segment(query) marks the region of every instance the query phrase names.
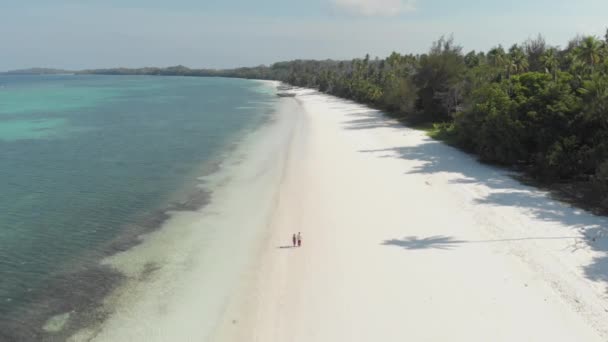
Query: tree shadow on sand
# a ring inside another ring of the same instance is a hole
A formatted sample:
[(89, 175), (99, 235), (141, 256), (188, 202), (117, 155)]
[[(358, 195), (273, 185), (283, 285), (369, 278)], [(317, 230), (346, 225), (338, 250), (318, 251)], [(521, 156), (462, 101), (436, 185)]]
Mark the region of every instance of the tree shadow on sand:
[(424, 238), (420, 238), (415, 236), (404, 237), (403, 239), (395, 239), (385, 240), (382, 245), (401, 247), (408, 250), (431, 249), (440, 249), (447, 250), (452, 249), (458, 245), (467, 244), (514, 242), (530, 240), (556, 240), (569, 239), (576, 243), (580, 239), (577, 237), (570, 237), (566, 236), (562, 237), (530, 237), (503, 239), (481, 240), (473, 240), (469, 241), (465, 240), (457, 240), (452, 237), (441, 235), (437, 235)]
[(359, 104), (350, 100), (347, 100), (335, 98), (328, 98), (325, 102), (330, 109), (340, 110), (340, 112), (345, 113), (349, 120), (342, 122), (342, 123), (345, 128), (351, 130), (356, 130), (380, 128), (384, 128), (388, 127), (393, 128), (401, 128), (404, 126), (396, 120), (385, 117), (383, 113), (379, 110), (370, 108), (364, 105)]
[[(405, 173), (410, 174), (419, 174), (431, 176), (440, 173), (450, 175), (449, 183), (454, 185), (477, 184), (486, 186), (489, 190), (489, 195), (473, 200), (477, 203), (485, 205), (507, 207), (517, 207), (538, 220), (560, 223), (585, 237), (582, 246), (598, 253), (593, 262), (584, 268), (584, 272), (587, 278), (594, 281), (603, 282), (608, 291), (608, 222), (605, 217), (601, 217), (553, 199), (548, 192), (525, 185), (513, 178), (514, 172), (492, 166), (482, 164), (473, 157), (454, 148), (426, 137), (421, 144), (413, 146), (406, 146), (373, 150), (362, 150), (361, 153), (371, 153), (376, 155), (380, 158), (399, 158), (415, 162), (413, 166)], [(427, 240), (396, 240), (392, 244), (397, 245), (397, 241), (404, 247), (414, 247), (433, 246), (443, 246), (452, 247), (459, 242), (439, 239)], [(404, 127), (404, 133), (421, 134)]]
[(403, 125), (395, 119), (389, 119), (379, 116), (380, 111), (363, 107), (352, 110), (347, 113), (349, 120), (342, 122), (345, 128), (351, 130), (356, 130), (380, 128), (403, 128)]
[(467, 242), (460, 240), (456, 240), (451, 237), (439, 235), (434, 236), (423, 238), (419, 238), (415, 236), (404, 237), (403, 239), (393, 239), (387, 240), (382, 243), (383, 245), (396, 246), (409, 250), (432, 249), (439, 249), (446, 250), (454, 248), (457, 244), (461, 244)]

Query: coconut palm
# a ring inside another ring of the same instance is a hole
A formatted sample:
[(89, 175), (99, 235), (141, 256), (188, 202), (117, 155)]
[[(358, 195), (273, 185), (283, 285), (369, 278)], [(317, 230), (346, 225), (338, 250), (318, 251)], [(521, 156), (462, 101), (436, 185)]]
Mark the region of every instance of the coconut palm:
[(527, 71), (529, 64), (527, 57), (521, 48), (516, 45), (514, 45), (510, 48), (508, 58), (509, 62), (507, 66), (509, 74), (518, 74)]
[(575, 56), (580, 60), (586, 63), (587, 65), (592, 67), (600, 63), (602, 58), (602, 44), (596, 37), (592, 36), (588, 36), (583, 38), (579, 45), (574, 50)]
[(574, 53), (570, 53), (564, 57), (568, 64), (568, 68), (567, 70), (569, 74), (573, 76), (572, 82), (572, 86), (576, 89), (582, 87), (583, 80), (590, 74), (590, 67), (574, 55)]
[(585, 115), (587, 119), (594, 122), (604, 129), (608, 128), (608, 80), (597, 73), (589, 80), (584, 81), (582, 87), (578, 90), (583, 96), (585, 106)]
[(541, 55), (540, 60), (546, 72), (552, 74), (554, 81), (557, 77), (557, 73), (559, 66), (559, 62), (557, 54), (557, 50), (554, 48), (549, 48)]
[(504, 68), (507, 63), (507, 56), (503, 48), (499, 44), (499, 46), (492, 49), (488, 52), (487, 57), (490, 65), (495, 66), (493, 67)]

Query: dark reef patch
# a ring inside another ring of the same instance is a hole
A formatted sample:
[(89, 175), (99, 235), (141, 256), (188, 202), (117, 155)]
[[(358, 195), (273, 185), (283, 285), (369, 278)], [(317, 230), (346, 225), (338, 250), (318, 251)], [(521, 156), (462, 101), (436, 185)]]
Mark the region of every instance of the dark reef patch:
[[(103, 301), (114, 290), (128, 280), (126, 276), (110, 266), (100, 264), (99, 260), (128, 250), (141, 243), (143, 236), (161, 228), (170, 217), (170, 211), (193, 211), (201, 209), (211, 201), (212, 192), (198, 187), (185, 200), (168, 204), (165, 208), (151, 211), (131, 223), (124, 226), (120, 234), (78, 258), (78, 264), (64, 265), (64, 270), (52, 276), (41, 286), (28, 292), (28, 298), (22, 300), (23, 304), (0, 309), (5, 317), (12, 317), (0, 321), (0, 342), (30, 342), (34, 341), (55, 342), (65, 341), (77, 331), (86, 327), (94, 327), (102, 323), (110, 314), (104, 306)], [(44, 330), (45, 325), (53, 316), (69, 313), (69, 320), (56, 332)], [(136, 281), (145, 281), (162, 266), (153, 263), (147, 263)]]

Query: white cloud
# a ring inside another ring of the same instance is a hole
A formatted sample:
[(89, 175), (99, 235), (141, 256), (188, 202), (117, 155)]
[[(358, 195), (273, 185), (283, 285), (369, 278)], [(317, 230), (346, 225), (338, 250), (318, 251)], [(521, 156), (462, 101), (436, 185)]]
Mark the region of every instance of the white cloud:
[(407, 11), (413, 11), (415, 8), (415, 0), (331, 0), (338, 8), (355, 14), (369, 16), (394, 16)]

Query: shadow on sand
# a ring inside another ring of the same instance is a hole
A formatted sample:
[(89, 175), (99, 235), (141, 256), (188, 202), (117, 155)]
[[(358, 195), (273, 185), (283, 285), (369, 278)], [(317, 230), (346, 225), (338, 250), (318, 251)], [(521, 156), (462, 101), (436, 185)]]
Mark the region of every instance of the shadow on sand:
[[(361, 153), (372, 153), (381, 158), (399, 158), (419, 162), (406, 173), (432, 175), (438, 173), (449, 173), (452, 178), (449, 182), (453, 184), (479, 184), (489, 188), (489, 195), (475, 199), (476, 203), (487, 205), (522, 208), (526, 213), (539, 220), (559, 223), (586, 237), (578, 244), (579, 248), (587, 248), (598, 253), (592, 263), (584, 268), (585, 276), (594, 281), (603, 282), (608, 291), (608, 219), (598, 216), (553, 199), (546, 192), (523, 184), (513, 178), (513, 173), (500, 168), (481, 164), (472, 156), (430, 138), (425, 138), (421, 144), (414, 146), (398, 146), (386, 149), (370, 150), (362, 150)], [(386, 117), (379, 111), (357, 107), (344, 124), (349, 129), (361, 129), (400, 126), (396, 121)], [(463, 242), (440, 236), (426, 238), (407, 238), (403, 240), (388, 240), (384, 244), (400, 246), (409, 249), (434, 248), (449, 249)], [(410, 129), (403, 127), (404, 133), (414, 132)]]
[[(342, 123), (346, 129), (352, 130), (356, 130), (380, 128), (401, 128), (404, 126), (395, 119), (391, 119), (385, 116), (380, 110), (374, 109), (368, 107), (349, 100), (334, 98), (329, 98), (325, 100), (327, 105), (330, 109), (340, 110), (340, 112), (346, 113), (347, 116), (353, 118)], [(345, 104), (348, 104), (348, 108), (345, 108)]]
[(458, 244), (466, 243), (466, 241), (456, 240), (451, 237), (439, 235), (425, 238), (419, 238), (414, 236), (406, 237), (402, 239), (393, 239), (387, 240), (382, 243), (383, 245), (396, 246), (409, 250), (432, 249), (440, 249), (445, 250), (454, 248)]
[[(372, 129), (375, 128), (383, 128), (387, 127), (391, 128), (395, 128), (404, 127), (399, 122), (390, 120), (379, 120), (372, 118), (361, 118), (357, 119), (354, 119), (344, 122), (345, 127), (350, 130)], [(354, 112), (353, 115), (360, 115), (373, 114), (373, 112), (368, 112), (362, 111), (360, 112)]]
[(285, 245), (283, 246), (278, 246), (277, 249), (289, 249), (296, 248), (296, 246), (289, 245)]
[(415, 236), (404, 237), (403, 239), (393, 239), (387, 240), (382, 243), (384, 245), (401, 247), (408, 250), (431, 249), (439, 249), (448, 250), (460, 245), (465, 244), (488, 243), (513, 242), (531, 240), (562, 240), (567, 239), (571, 240), (575, 243), (580, 239), (577, 237), (535, 237), (519, 238), (505, 239), (483, 240), (472, 240), (474, 241), (457, 240), (452, 237), (442, 235), (433, 236), (424, 238), (420, 238)]

